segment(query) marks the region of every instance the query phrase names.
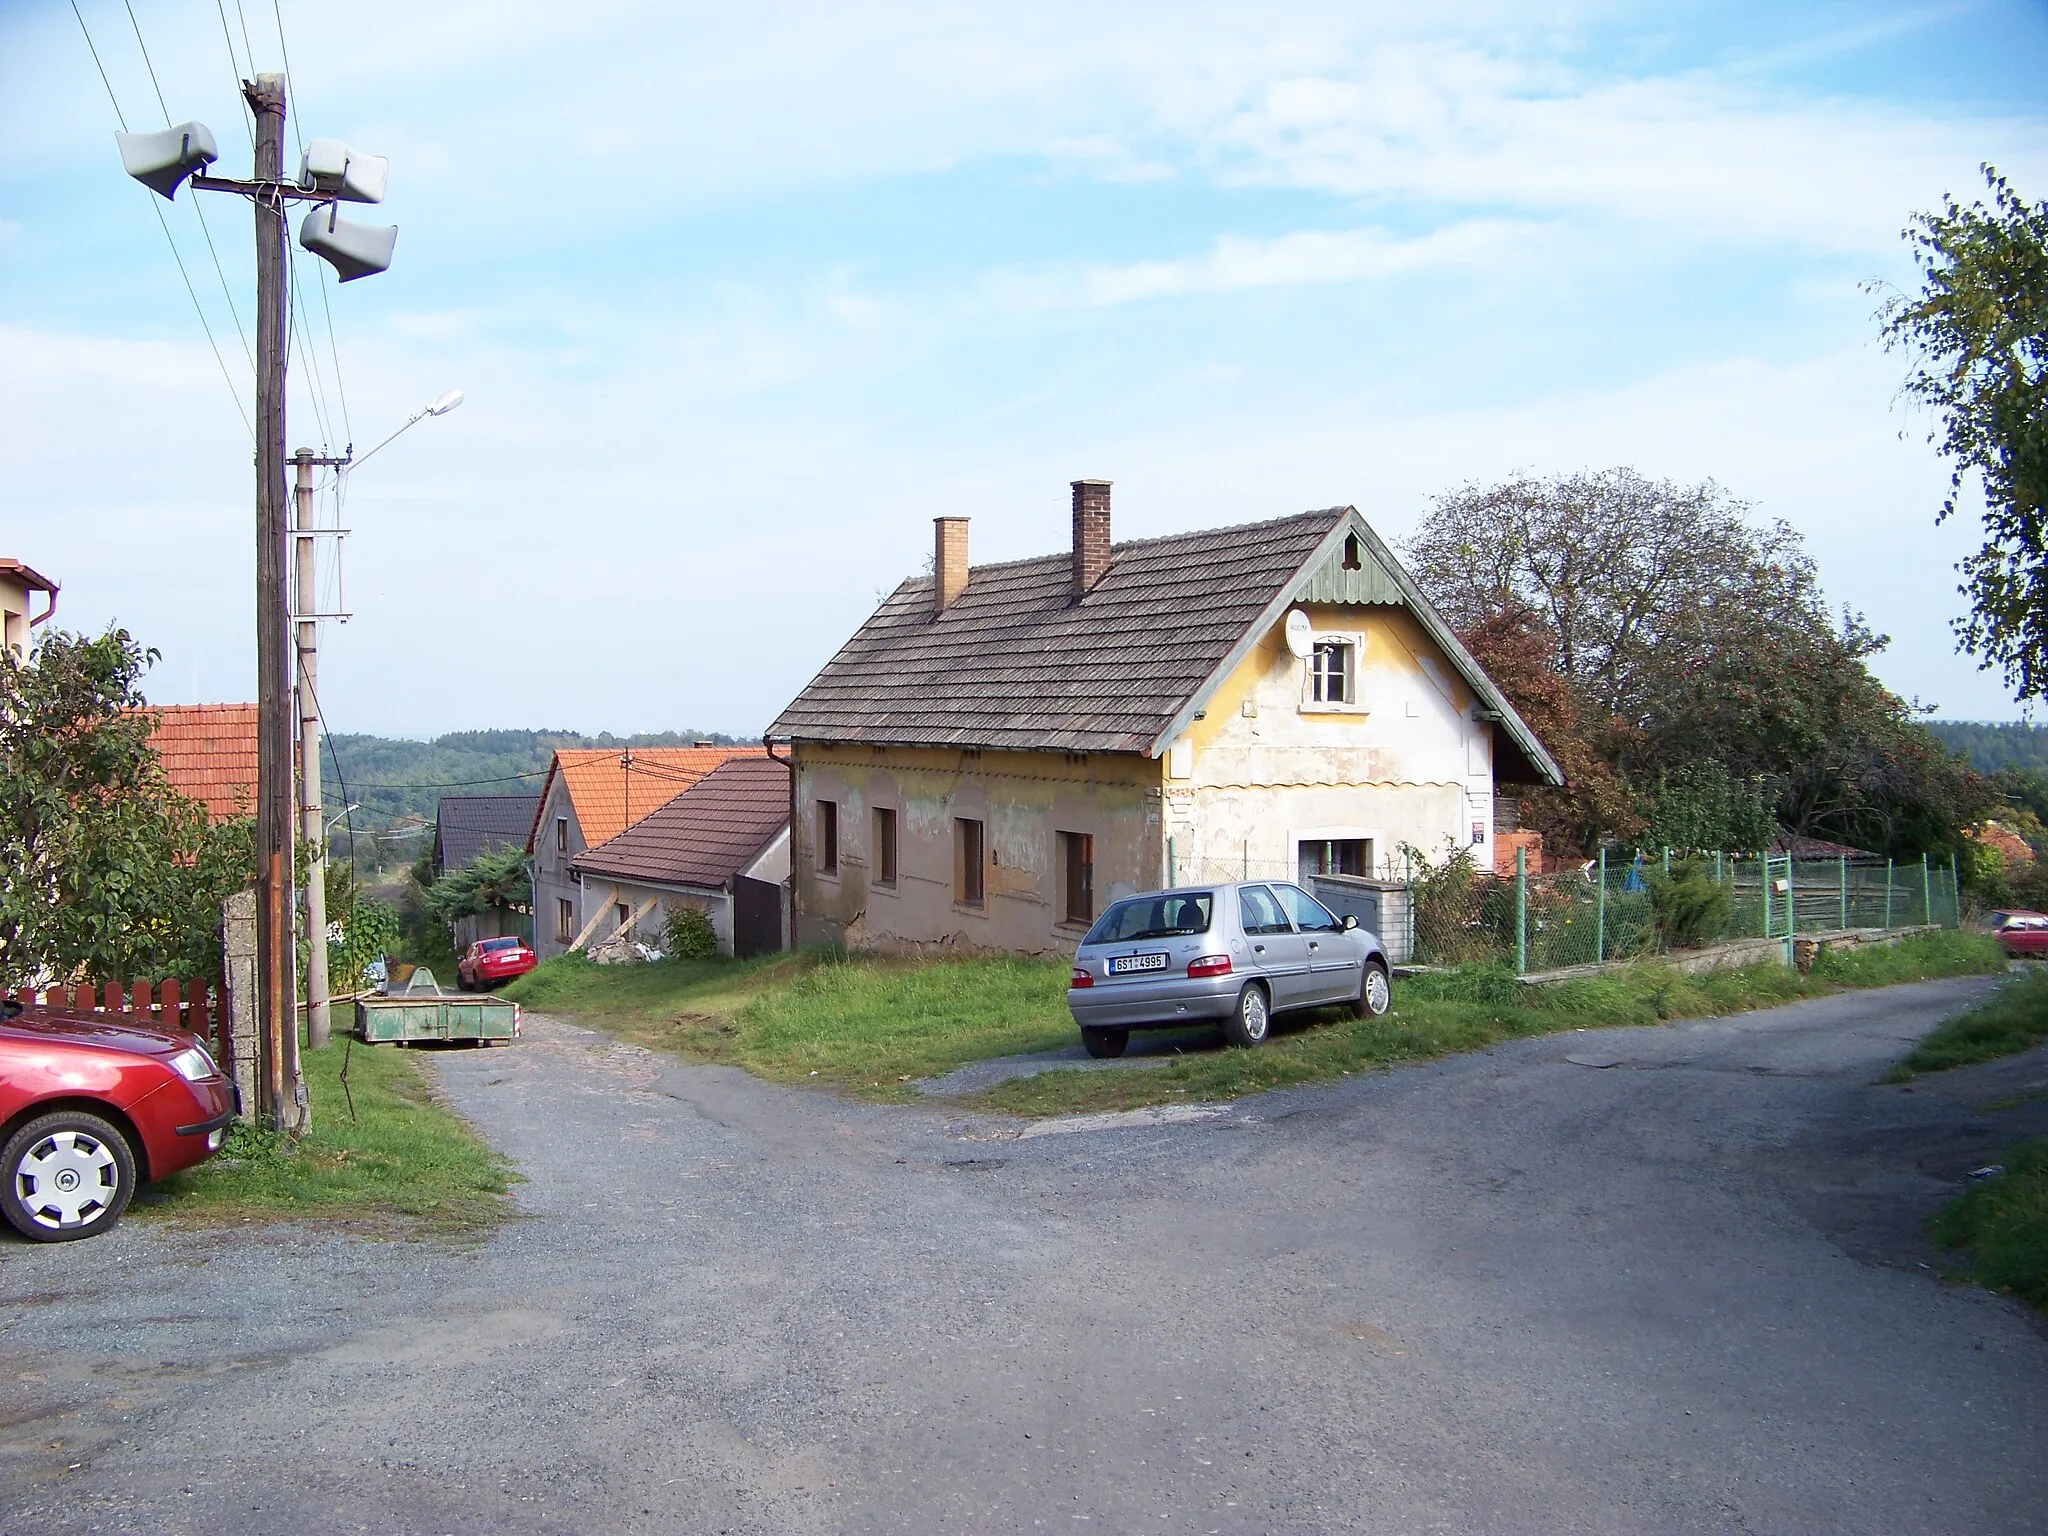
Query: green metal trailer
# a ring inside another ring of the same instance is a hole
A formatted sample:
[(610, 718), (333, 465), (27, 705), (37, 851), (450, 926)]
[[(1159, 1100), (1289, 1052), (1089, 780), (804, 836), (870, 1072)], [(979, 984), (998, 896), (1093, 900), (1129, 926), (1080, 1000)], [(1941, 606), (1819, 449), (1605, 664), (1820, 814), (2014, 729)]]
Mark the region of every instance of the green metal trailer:
[(358, 998), (355, 1007), (355, 1033), (365, 1043), (468, 1040), (488, 1044), (510, 1044), (520, 1033), (520, 1006), (494, 997), (444, 993), (428, 970), (415, 970), (402, 989), (388, 996)]

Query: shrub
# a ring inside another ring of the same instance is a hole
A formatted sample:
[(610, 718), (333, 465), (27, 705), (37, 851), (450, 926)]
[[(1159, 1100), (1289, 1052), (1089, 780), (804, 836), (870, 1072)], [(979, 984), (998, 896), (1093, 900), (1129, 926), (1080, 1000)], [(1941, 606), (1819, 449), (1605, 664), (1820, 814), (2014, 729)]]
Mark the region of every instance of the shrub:
[(697, 960), (712, 958), (720, 952), (715, 927), (705, 912), (694, 906), (678, 905), (669, 908), (664, 929), (665, 947), (669, 956), (676, 959)]
[(1732, 897), (1727, 887), (1714, 878), (1711, 868), (1704, 861), (1690, 860), (1674, 863), (1669, 874), (1655, 873), (1650, 878), (1650, 899), (1657, 930), (1666, 949), (1696, 948), (1724, 936), (1732, 914)]

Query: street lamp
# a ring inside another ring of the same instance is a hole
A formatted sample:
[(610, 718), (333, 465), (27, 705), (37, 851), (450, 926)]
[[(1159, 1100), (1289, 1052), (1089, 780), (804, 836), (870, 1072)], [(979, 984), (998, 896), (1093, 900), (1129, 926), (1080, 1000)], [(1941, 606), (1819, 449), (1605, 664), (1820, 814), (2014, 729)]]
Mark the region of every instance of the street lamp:
[[(320, 759), (321, 711), (317, 692), (318, 620), (323, 617), (346, 619), (345, 613), (322, 614), (318, 602), (314, 540), (323, 534), (338, 539), (346, 530), (316, 528), (313, 471), (316, 466), (335, 468), (337, 523), (349, 473), (422, 419), (451, 412), (464, 399), (461, 389), (451, 389), (407, 419), (399, 428), (357, 460), (351, 445), (340, 457), (320, 457), (303, 448), (296, 452), (295, 607), (300, 747), (300, 829), (311, 845), (304, 892), (310, 932), (323, 932), (325, 927), (325, 870), (328, 823), (315, 837), (312, 830), (324, 811)], [(324, 1048), (331, 1038), (330, 994), (324, 948), (309, 945), (306, 982), (308, 1043), (313, 1049)]]

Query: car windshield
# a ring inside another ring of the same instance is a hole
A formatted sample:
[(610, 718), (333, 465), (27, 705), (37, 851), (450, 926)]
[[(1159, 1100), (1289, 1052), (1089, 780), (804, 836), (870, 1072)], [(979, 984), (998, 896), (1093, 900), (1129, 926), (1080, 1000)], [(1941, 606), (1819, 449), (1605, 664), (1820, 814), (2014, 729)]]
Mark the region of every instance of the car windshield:
[(483, 952), (488, 953), (517, 949), (522, 942), (516, 937), (507, 937), (483, 941), (481, 947)]
[(1083, 943), (1097, 944), (1176, 937), (1206, 933), (1211, 925), (1214, 902), (1211, 892), (1184, 892), (1133, 897), (1112, 905), (1090, 930)]

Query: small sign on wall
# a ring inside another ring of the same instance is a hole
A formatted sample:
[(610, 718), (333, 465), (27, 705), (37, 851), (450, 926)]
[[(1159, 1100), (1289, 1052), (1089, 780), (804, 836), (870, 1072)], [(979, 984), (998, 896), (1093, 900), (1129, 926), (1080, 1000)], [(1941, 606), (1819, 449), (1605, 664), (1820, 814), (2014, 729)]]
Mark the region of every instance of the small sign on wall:
[(1471, 842), (1474, 846), (1483, 844), (1485, 840), (1483, 823), (1475, 820), (1471, 825)]

